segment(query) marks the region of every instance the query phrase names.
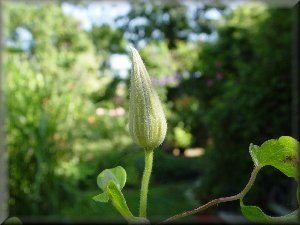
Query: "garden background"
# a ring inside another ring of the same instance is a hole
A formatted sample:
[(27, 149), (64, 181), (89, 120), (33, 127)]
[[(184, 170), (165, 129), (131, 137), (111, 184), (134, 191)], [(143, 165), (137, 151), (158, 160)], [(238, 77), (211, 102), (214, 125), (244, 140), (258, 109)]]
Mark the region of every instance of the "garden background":
[[(162, 101), (168, 122), (167, 140), (154, 152), (154, 167), (150, 185), (149, 202), (149, 218), (157, 221), (198, 206), (214, 198), (236, 194), (246, 185), (253, 167), (248, 150), (250, 142), (259, 145), (267, 140), (285, 135), (292, 136), (291, 118), (292, 112), (292, 29), (293, 19), (292, 8), (271, 7), (261, 3), (230, 4), (174, 1), (137, 1), (133, 2), (109, 1), (88, 2), (82, 1), (51, 1), (29, 2), (3, 1), (3, 24), (4, 46), (3, 50), (5, 115), (5, 143), (8, 154), (9, 192), (9, 216), (17, 216), (24, 221), (44, 219), (48, 221), (124, 221), (111, 205), (94, 202), (91, 197), (99, 193), (96, 183), (96, 177), (102, 170), (120, 165), (126, 169), (128, 175), (125, 196), (131, 209), (138, 209), (140, 183), (144, 162), (143, 151), (132, 142), (128, 132), (128, 94), (130, 71), (129, 44), (133, 44), (139, 51)], [(296, 184), (275, 169), (266, 167), (258, 177), (255, 185), (245, 199), (246, 203), (259, 205), (269, 215), (283, 214), (296, 208)], [(227, 220), (226, 214), (241, 215), (238, 202), (233, 202), (208, 210), (205, 217), (193, 217), (192, 220), (207, 221)]]

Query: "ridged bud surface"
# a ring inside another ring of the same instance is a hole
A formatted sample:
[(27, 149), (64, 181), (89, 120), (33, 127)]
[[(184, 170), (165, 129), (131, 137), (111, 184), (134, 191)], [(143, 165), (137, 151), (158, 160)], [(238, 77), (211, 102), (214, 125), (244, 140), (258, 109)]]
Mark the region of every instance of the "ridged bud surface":
[(163, 141), (165, 137), (167, 129), (167, 125), (164, 113), (162, 107), (161, 103), (157, 94), (152, 85), (149, 75), (141, 58), (137, 50), (131, 47), (132, 59), (132, 69), (130, 90), (129, 121), (129, 131), (131, 136), (136, 144), (145, 149), (151, 150), (160, 145)]

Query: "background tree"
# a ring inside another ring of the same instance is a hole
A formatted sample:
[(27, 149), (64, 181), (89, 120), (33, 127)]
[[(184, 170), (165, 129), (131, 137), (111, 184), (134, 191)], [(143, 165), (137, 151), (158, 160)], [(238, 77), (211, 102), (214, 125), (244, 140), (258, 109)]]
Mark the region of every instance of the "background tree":
[[(35, 6), (28, 7), (23, 4), (11, 5), (7, 4), (5, 10), (7, 33), (8, 40), (12, 43), (5, 51), (5, 92), (8, 115), (6, 119), (7, 145), (9, 156), (9, 170), (10, 212), (15, 215), (40, 214), (49, 214), (59, 211), (64, 204), (56, 199), (60, 198), (72, 202), (76, 180), (71, 181), (66, 173), (62, 173), (61, 163), (72, 159), (75, 139), (82, 136), (81, 129), (85, 129), (87, 123), (86, 118), (94, 108), (88, 98), (89, 94), (98, 89), (96, 73), (97, 75), (99, 60), (87, 35), (80, 27), (78, 21), (64, 15), (58, 6), (51, 4), (39, 4)], [(21, 48), (17, 44), (17, 40), (23, 36), (25, 31), (31, 34), (32, 38), (28, 40), (28, 48)], [(27, 207), (13, 207), (16, 205), (21, 205)], [(22, 28), (23, 32), (18, 32)]]
[[(199, 204), (198, 197), (205, 201), (213, 195), (218, 196), (237, 193), (246, 182), (251, 169), (251, 160), (248, 153), (249, 142), (260, 145), (264, 140), (290, 134), (290, 67), (291, 19), (289, 9), (270, 9), (261, 5), (244, 5), (235, 9), (216, 5), (199, 5), (192, 7), (181, 2), (160, 2), (152, 1), (147, 3), (135, 2), (127, 15), (117, 18), (114, 25), (93, 25), (91, 30), (84, 31), (77, 20), (64, 14), (60, 6), (52, 3), (28, 4), (5, 3), (5, 95), (8, 114), (6, 121), (6, 140), (9, 153), (10, 189), (10, 213), (17, 215), (56, 215), (77, 218), (82, 216), (99, 218), (99, 211), (103, 217), (117, 218), (111, 209), (90, 202), (96, 188), (94, 177), (102, 170), (120, 164), (128, 171), (128, 205), (137, 204), (138, 181), (143, 169), (143, 156), (130, 139), (127, 131), (128, 85), (129, 77), (122, 78), (112, 72), (110, 57), (115, 54), (128, 54), (126, 47), (130, 42), (137, 46), (163, 103), (168, 122), (168, 129), (166, 141), (157, 152), (152, 181), (155, 185), (153, 199), (166, 199), (160, 205), (151, 209), (151, 215), (165, 217)], [(282, 203), (291, 208), (290, 202), (281, 197), (294, 194), (290, 191), (286, 193), (291, 182), (270, 170), (266, 170), (264, 175), (258, 177), (258, 185), (249, 195), (265, 209), (273, 194)], [(205, 147), (205, 154), (197, 158), (179, 157), (172, 154), (175, 148), (182, 149)], [(217, 21), (208, 17), (209, 10), (219, 10), (221, 18)], [(280, 185), (273, 186), (274, 176), (281, 180)], [(88, 3), (77, 2), (81, 8), (87, 7)], [(206, 34), (207, 39), (200, 39), (200, 34)], [(270, 190), (270, 196), (264, 190)]]
[[(218, 29), (219, 38), (216, 42), (203, 44), (198, 51), (198, 64), (194, 64), (194, 71), (202, 71), (202, 77), (188, 81), (184, 86), (189, 88), (188, 92), (198, 98), (204, 111), (198, 111), (198, 117), (202, 118), (209, 136), (213, 142), (206, 144), (207, 153), (204, 157), (206, 174), (203, 180), (202, 192), (208, 192), (215, 195), (220, 195), (226, 193), (231, 194), (235, 193), (243, 186), (247, 179), (244, 175), (245, 171), (250, 171), (251, 166), (250, 157), (247, 157), (249, 141), (260, 144), (269, 138), (276, 138), (282, 135), (291, 135), (291, 129), (290, 119), (291, 113), (291, 95), (290, 91), (291, 69), (291, 9), (268, 9), (260, 5), (236, 8), (232, 13), (225, 16)], [(282, 181), (281, 186), (291, 186), (290, 180), (284, 178), (274, 171), (268, 170), (259, 180), (264, 183), (253, 192), (253, 200), (256, 194), (257, 200), (266, 208), (270, 195), (261, 190), (270, 190), (275, 191), (275, 177)], [(224, 175), (220, 176), (221, 171), (226, 171)], [(290, 207), (290, 203), (284, 202)], [(293, 197), (293, 193), (288, 193)]]
[(169, 48), (171, 49), (176, 48), (177, 41), (187, 41), (192, 32), (196, 34), (205, 33), (210, 34), (213, 29), (213, 22), (205, 17), (205, 12), (212, 8), (217, 9), (221, 12), (226, 8), (222, 5), (208, 5), (197, 6), (195, 12), (188, 11), (188, 7), (177, 0), (175, 1), (168, 1), (164, 2), (154, 1), (150, 1), (146, 3), (141, 1), (133, 1), (130, 10), (127, 14), (116, 19), (118, 26), (124, 34), (125, 38), (137, 46), (140, 41), (147, 43), (151, 41), (155, 41), (166, 40)]

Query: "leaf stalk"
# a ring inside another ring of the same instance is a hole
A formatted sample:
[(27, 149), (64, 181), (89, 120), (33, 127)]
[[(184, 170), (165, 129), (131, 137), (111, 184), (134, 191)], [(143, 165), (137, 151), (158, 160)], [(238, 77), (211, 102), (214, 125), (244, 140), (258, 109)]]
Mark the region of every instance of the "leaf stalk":
[(167, 219), (160, 223), (158, 224), (163, 224), (172, 222), (175, 220), (180, 219), (187, 216), (202, 212), (203, 211), (215, 205), (217, 205), (221, 203), (228, 202), (240, 199), (244, 197), (249, 191), (253, 185), (255, 181), (257, 174), (261, 168), (262, 167), (254, 167), (249, 180), (247, 184), (241, 192), (235, 195), (227, 197), (223, 197), (216, 199), (210, 201), (204, 205), (201, 206), (192, 210), (184, 212), (180, 214), (178, 214)]

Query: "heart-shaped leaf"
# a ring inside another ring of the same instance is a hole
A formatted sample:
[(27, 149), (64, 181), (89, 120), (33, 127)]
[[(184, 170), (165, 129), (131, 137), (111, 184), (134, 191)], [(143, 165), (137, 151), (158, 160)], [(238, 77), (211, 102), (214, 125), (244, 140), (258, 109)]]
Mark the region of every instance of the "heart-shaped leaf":
[(125, 199), (121, 191), (125, 185), (126, 179), (126, 173), (125, 169), (120, 166), (116, 166), (118, 167), (103, 170), (97, 177), (97, 184), (102, 191), (104, 192), (93, 197), (93, 200), (100, 202), (108, 202), (110, 199), (113, 205), (118, 211), (128, 222), (133, 223), (139, 224), (146, 223), (150, 223), (146, 218), (134, 217), (128, 207)]
[[(298, 157), (299, 151), (299, 142), (295, 139), (291, 137), (287, 136), (283, 136), (276, 140), (272, 139), (267, 141), (263, 143), (260, 147), (256, 145), (250, 144), (249, 151), (255, 166), (261, 168), (268, 165), (276, 168), (287, 176), (298, 180), (297, 170), (299, 163)], [(299, 209), (291, 213), (284, 216), (278, 217), (272, 217), (265, 214), (259, 207), (255, 206), (250, 206), (244, 205), (242, 197), (240, 200), (240, 205), (243, 215), (251, 221), (255, 222), (266, 223), (292, 223), (299, 222)], [(297, 198), (299, 203), (298, 194), (298, 189), (297, 192)]]
[(291, 137), (287, 136), (281, 136), (278, 140), (272, 139), (267, 141), (263, 143), (260, 147), (252, 144), (250, 144), (249, 151), (253, 161), (256, 166), (262, 167), (268, 165), (272, 166), (283, 172), (286, 176), (291, 177), (297, 179), (297, 167), (299, 164), (298, 154), (299, 148), (299, 142), (295, 139)]
[(124, 168), (120, 166), (117, 166), (117, 167), (110, 169), (106, 169), (101, 172), (97, 177), (97, 185), (104, 191), (111, 180), (114, 181), (121, 191), (124, 186), (125, 186), (126, 180), (126, 172)]
[(278, 217), (274, 217), (266, 215), (259, 207), (255, 206), (250, 206), (244, 205), (242, 199), (240, 199), (240, 204), (241, 210), (244, 216), (251, 221), (255, 222), (264, 223), (294, 223), (299, 222), (299, 209), (294, 211), (289, 214), (282, 216)]

